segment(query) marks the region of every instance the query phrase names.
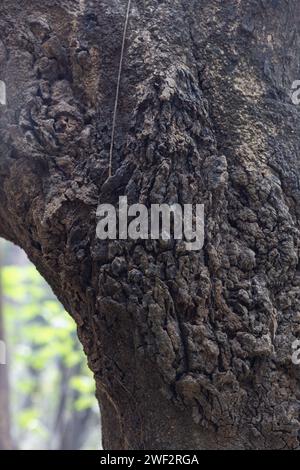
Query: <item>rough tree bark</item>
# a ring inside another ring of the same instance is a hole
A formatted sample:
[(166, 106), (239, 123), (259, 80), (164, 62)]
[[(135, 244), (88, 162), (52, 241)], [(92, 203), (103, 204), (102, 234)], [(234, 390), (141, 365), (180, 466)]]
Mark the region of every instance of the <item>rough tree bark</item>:
[[(0, 78), (6, 82), (8, 103), (1, 111), (0, 173), (0, 235), (22, 246), (76, 321), (79, 334), (95, 376), (102, 415), (105, 449), (299, 449), (299, 369), (291, 363), (291, 345), (300, 330), (299, 298), (300, 288), (299, 247), (300, 190), (299, 179), (300, 113), (288, 98), (292, 81), (300, 78), (299, 62), (300, 2), (296, 0), (134, 0), (129, 26), (118, 115), (113, 177), (107, 180), (112, 114), (126, 4), (125, 0), (2, 1), (0, 23)], [(130, 203), (205, 203), (206, 237), (202, 252), (185, 252), (180, 243), (133, 241), (100, 242), (95, 238), (97, 203), (116, 203), (119, 195), (127, 195)]]

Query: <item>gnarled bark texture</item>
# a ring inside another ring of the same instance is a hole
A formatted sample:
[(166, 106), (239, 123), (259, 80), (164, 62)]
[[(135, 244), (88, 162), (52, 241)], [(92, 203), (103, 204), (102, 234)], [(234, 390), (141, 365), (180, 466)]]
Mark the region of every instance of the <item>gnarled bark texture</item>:
[[(23, 247), (73, 317), (95, 376), (103, 423), (104, 447), (110, 449), (300, 449), (299, 369), (291, 363), (291, 346), (300, 330), (299, 299), (300, 289), (299, 246), (300, 191), (299, 187), (300, 113), (288, 96), (293, 80), (299, 79), (300, 23), (300, 2), (296, 0), (133, 0), (122, 77), (114, 161), (114, 175), (107, 180), (111, 124), (126, 5), (126, 0), (22, 0), (2, 0), (0, 22), (0, 78), (6, 82), (8, 102), (1, 110), (0, 175), (0, 234)], [(186, 252), (179, 242), (118, 241), (102, 242), (95, 238), (97, 203), (118, 203), (118, 195), (127, 195), (130, 203), (205, 203), (206, 242), (202, 252)]]

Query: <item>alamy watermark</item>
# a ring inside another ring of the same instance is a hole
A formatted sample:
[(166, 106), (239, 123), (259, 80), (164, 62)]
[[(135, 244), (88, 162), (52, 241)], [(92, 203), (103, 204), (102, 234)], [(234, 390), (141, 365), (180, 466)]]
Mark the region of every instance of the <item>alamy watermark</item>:
[(6, 106), (6, 84), (1, 79), (0, 82), (0, 105)]
[(291, 90), (291, 94), (290, 94), (292, 102), (295, 105), (299, 105), (300, 103), (300, 80), (295, 80), (292, 84)]
[(293, 342), (292, 346), (293, 352), (294, 350), (292, 357), (292, 361), (294, 365), (300, 365), (300, 340), (298, 339)]
[(6, 363), (6, 345), (4, 341), (0, 340), (0, 365), (5, 365)]
[(152, 204), (149, 210), (144, 204), (138, 204), (128, 205), (127, 196), (121, 196), (119, 199), (118, 210), (112, 204), (102, 204), (98, 206), (97, 213), (98, 222), (96, 232), (99, 239), (104, 240), (108, 239), (113, 240), (125, 240), (129, 239), (136, 240), (140, 239), (145, 240), (156, 240), (161, 239), (166, 241), (172, 239), (184, 241), (186, 250), (191, 251), (202, 250), (204, 243), (204, 204), (185, 204), (182, 206), (176, 203), (171, 205), (165, 204)]

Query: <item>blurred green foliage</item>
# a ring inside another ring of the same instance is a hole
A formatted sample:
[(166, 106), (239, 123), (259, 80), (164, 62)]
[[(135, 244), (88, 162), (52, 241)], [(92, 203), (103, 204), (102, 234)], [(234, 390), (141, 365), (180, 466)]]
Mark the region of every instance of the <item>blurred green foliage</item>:
[(62, 307), (33, 265), (28, 263), (24, 266), (11, 265), (2, 267), (2, 283), (4, 302), (4, 314), (9, 353), (9, 364), (11, 395), (12, 422), (14, 439), (18, 448), (32, 449), (67, 448), (99, 448), (100, 437), (98, 433), (98, 408), (94, 394), (95, 388), (93, 379), (77, 337), (75, 323)]

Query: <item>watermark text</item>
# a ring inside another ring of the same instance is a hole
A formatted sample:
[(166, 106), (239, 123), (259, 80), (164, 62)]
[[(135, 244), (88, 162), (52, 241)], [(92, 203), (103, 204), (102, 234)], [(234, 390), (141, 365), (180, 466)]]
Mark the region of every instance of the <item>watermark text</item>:
[(6, 345), (4, 341), (0, 340), (0, 365), (5, 365), (6, 363)]
[(117, 239), (124, 240), (130, 239), (135, 240), (141, 239), (146, 240), (150, 239), (155, 240), (161, 239), (167, 241), (173, 238), (176, 240), (184, 240), (187, 251), (191, 251), (202, 250), (204, 243), (204, 204), (185, 204), (182, 206), (176, 203), (171, 205), (165, 204), (152, 204), (149, 210), (144, 204), (138, 204), (128, 205), (127, 196), (120, 196), (117, 210), (112, 204), (102, 204), (98, 206), (97, 213), (98, 222), (96, 232), (99, 239), (104, 240), (108, 239), (115, 240)]

